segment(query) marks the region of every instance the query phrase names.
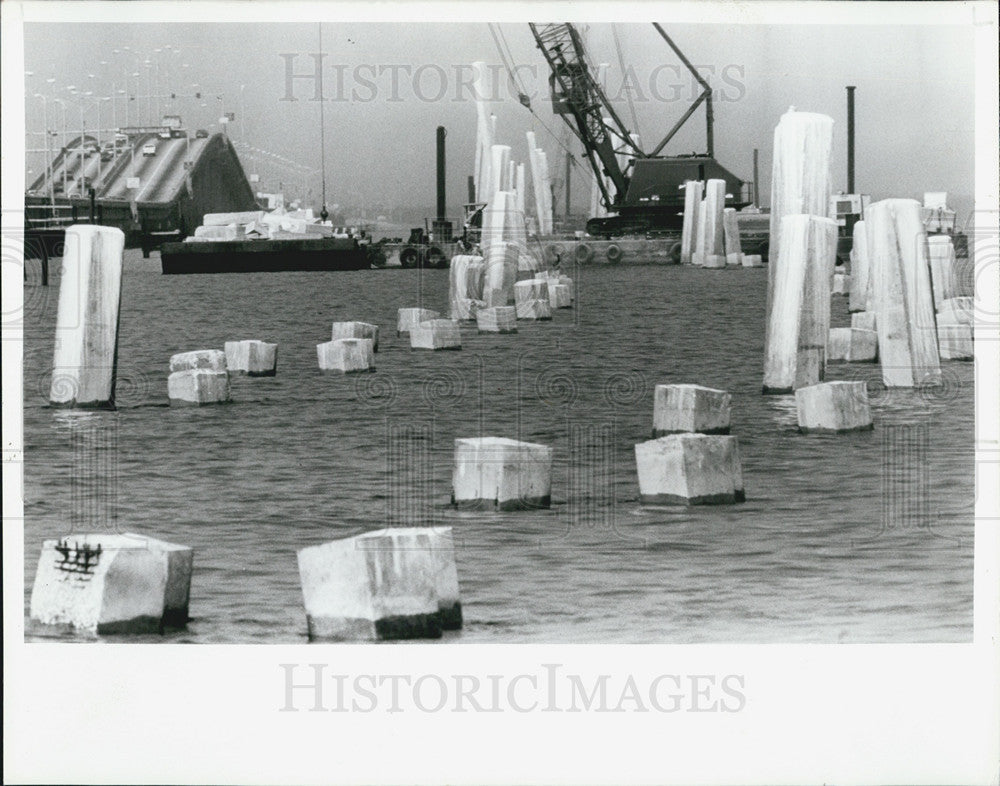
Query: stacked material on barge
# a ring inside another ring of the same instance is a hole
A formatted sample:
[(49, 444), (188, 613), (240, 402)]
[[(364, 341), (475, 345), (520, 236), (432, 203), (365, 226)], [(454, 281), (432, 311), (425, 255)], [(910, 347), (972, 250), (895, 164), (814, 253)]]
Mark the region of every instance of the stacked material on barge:
[(371, 268), (372, 262), (372, 245), (360, 243), (364, 239), (344, 233), (337, 233), (331, 224), (317, 221), (311, 209), (290, 211), (278, 209), (269, 213), (264, 211), (206, 214), (201, 225), (184, 241), (164, 244), (161, 253), (163, 274), (354, 270)]

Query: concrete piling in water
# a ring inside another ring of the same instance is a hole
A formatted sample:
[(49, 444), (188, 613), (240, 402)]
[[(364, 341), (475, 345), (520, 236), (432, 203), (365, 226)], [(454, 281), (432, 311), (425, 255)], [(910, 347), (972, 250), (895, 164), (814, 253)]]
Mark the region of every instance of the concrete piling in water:
[(861, 220), (856, 223), (853, 228), (853, 240), (851, 254), (851, 267), (849, 301), (849, 312), (870, 312), (873, 308), (871, 267), (869, 262), (866, 236), (865, 221)]
[(502, 510), (549, 508), (551, 493), (551, 471), (553, 448), (544, 445), (497, 437), (461, 438), (455, 440), (452, 503), (460, 508), (497, 508)]
[(702, 267), (705, 265), (706, 253), (706, 235), (704, 229), (706, 218), (706, 202), (703, 198), (699, 203), (697, 209), (697, 232), (694, 242), (694, 250), (692, 256), (692, 265)]
[(231, 373), (243, 374), (254, 377), (275, 376), (276, 372), (277, 344), (269, 343), (257, 340), (244, 340), (225, 343), (225, 351), (227, 370)]
[(173, 355), (170, 360), (170, 373), (168, 379), (168, 398), (171, 406), (198, 406), (230, 402), (230, 387), (226, 353), (220, 350), (198, 350)]
[(751, 255), (743, 254), (741, 257), (742, 267), (752, 267), (756, 268), (764, 266), (762, 255)]
[(973, 298), (964, 296), (950, 298), (940, 302), (936, 319), (940, 360), (972, 360), (974, 356), (974, 327)]
[(397, 336), (409, 334), (413, 327), (425, 321), (440, 318), (440, 314), (436, 311), (422, 308), (403, 308), (398, 309), (397, 320)]
[(356, 321), (350, 321), (346, 322), (332, 322), (331, 341), (347, 338), (361, 338), (373, 340), (373, 351), (378, 353), (379, 343), (379, 326), (371, 323)]
[(735, 208), (725, 208), (722, 216), (725, 247), (726, 263), (731, 266), (739, 266), (743, 264), (743, 258), (738, 219), (738, 215)]
[(877, 357), (877, 332), (870, 330), (850, 327), (830, 329), (826, 356), (827, 362), (874, 362)]
[(517, 333), (517, 328), (516, 322), (517, 316), (515, 307), (507, 306), (484, 308), (476, 312), (477, 328), (480, 333)]
[(833, 276), (831, 294), (836, 295), (849, 295), (850, 290), (852, 283), (852, 277), (848, 274), (836, 272)]
[(654, 410), (652, 435), (654, 439), (671, 434), (682, 433), (728, 434), (730, 428), (731, 396), (728, 392), (691, 384), (665, 384), (654, 387)]
[(502, 242), (493, 242), (487, 249), (486, 255), (483, 284), (483, 300), (487, 307), (504, 306), (514, 302), (514, 287), (517, 280), (518, 261), (520, 256), (518, 247), (514, 243)]
[(927, 237), (932, 286), (935, 304), (940, 304), (957, 296), (957, 283), (955, 267), (956, 257), (953, 243), (951, 237), (944, 235), (937, 235)]
[(421, 323), (410, 330), (410, 341), (411, 349), (443, 350), (461, 350), (461, 335), (457, 321), (442, 319), (433, 319)]
[(57, 313), (56, 337), (49, 400), (52, 406), (114, 409), (117, 348), (124, 242), (124, 234), (117, 228), (92, 225), (73, 225), (66, 230), (64, 254)]
[(439, 638), (444, 630), (460, 629), (463, 623), (452, 532), (450, 527), (440, 528), (389, 528), (301, 549), (297, 555), (310, 640), (364, 641), (425, 638)]
[(927, 261), (927, 250), (919, 203), (909, 199), (888, 199), (870, 205), (866, 212), (866, 235), (873, 280), (874, 309), (877, 315), (877, 327), (883, 382), (888, 387), (910, 387), (940, 384), (941, 379), (931, 284)]
[(836, 223), (830, 219), (806, 215), (788, 215), (782, 221), (782, 244), (779, 257), (770, 264), (774, 281), (774, 295), (770, 300), (767, 315), (763, 393), (791, 393), (795, 388), (817, 383), (823, 379), (830, 320), (831, 276), (836, 254)]
[(868, 400), (866, 383), (862, 381), (836, 381), (808, 386), (797, 389), (795, 393), (799, 431), (803, 433), (838, 433), (873, 429), (873, 423)]
[(688, 180), (685, 184), (685, 200), (682, 229), (681, 248), (681, 264), (689, 265), (693, 263), (693, 256), (696, 250), (697, 240), (699, 236), (699, 226), (698, 221), (700, 217), (704, 186), (703, 181), (696, 181)]
[(182, 627), (187, 624), (193, 556), (192, 548), (136, 534), (88, 533), (44, 541), (36, 572), (30, 603), (30, 619), (44, 625), (67, 625), (79, 630), (99, 634), (124, 634), (161, 632), (166, 627)]
[(782, 220), (785, 216), (802, 214), (823, 217), (828, 217), (830, 188), (830, 164), (833, 136), (833, 119), (825, 115), (806, 112), (798, 112), (791, 108), (780, 119), (775, 129), (771, 186), (771, 204), (769, 246), (770, 259), (766, 307), (769, 314), (776, 284), (776, 267), (773, 262), (780, 258), (784, 235)]
[(317, 345), (317, 357), (319, 369), (323, 371), (334, 371), (344, 373), (371, 372), (375, 370), (374, 353), (374, 343), (372, 339), (354, 338), (345, 338), (323, 343)]
[(723, 219), (725, 202), (726, 185), (723, 179), (711, 179), (706, 182), (704, 204), (704, 218), (701, 224), (701, 230), (704, 237), (703, 244), (703, 257), (702, 266), (709, 268), (722, 268), (726, 266)]
[(661, 437), (634, 445), (641, 499), (643, 503), (695, 505), (730, 504), (744, 501), (745, 497), (737, 438), (733, 436), (686, 433)]
[(483, 306), (483, 283), (485, 264), (483, 257), (476, 255), (455, 255), (450, 262), (449, 291), (450, 317), (454, 320), (470, 320), (475, 319), (476, 310)]

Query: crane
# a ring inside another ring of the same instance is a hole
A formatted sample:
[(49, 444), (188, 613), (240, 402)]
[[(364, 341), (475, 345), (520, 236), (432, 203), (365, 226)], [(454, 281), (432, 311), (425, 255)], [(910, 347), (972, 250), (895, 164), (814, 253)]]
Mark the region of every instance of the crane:
[[(591, 71), (581, 35), (571, 23), (529, 24), (534, 38), (548, 65), (553, 110), (567, 125), (580, 141), (600, 189), (603, 204), (616, 215), (591, 219), (586, 223), (589, 235), (612, 237), (630, 234), (675, 233), (681, 230), (683, 203), (683, 183), (687, 180), (724, 179), (728, 194), (736, 195), (730, 206), (741, 207), (749, 203), (741, 200), (743, 181), (721, 166), (714, 158), (712, 89), (657, 22), (653, 26), (701, 86), (702, 92), (656, 146), (648, 152), (642, 149), (617, 112)], [(706, 106), (706, 153), (683, 156), (664, 156), (660, 153), (702, 103)], [(623, 167), (619, 158), (623, 152), (631, 165)]]

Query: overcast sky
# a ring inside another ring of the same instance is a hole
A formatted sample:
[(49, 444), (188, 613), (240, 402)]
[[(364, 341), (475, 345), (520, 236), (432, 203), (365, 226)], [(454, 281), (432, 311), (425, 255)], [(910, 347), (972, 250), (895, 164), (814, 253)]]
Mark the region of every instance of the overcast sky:
[[(766, 205), (769, 189), (773, 128), (787, 107), (828, 114), (835, 119), (833, 182), (835, 189), (846, 189), (846, 84), (857, 85), (857, 188), (877, 199), (893, 196), (920, 197), (924, 191), (948, 191), (961, 220), (972, 210), (973, 156), (974, 47), (971, 26), (665, 25), (666, 30), (693, 63), (705, 69), (716, 89), (716, 159), (743, 179), (751, 179), (753, 148), (760, 148), (762, 197)], [(499, 92), (494, 103), (498, 141), (512, 145), (514, 160), (527, 161), (525, 130), (534, 130), (560, 173), (562, 124), (545, 99), (547, 71), (527, 24), (504, 23), (499, 29), (538, 117), (516, 102), (488, 24), (351, 23), (323, 25), (328, 202), (430, 205), (434, 202), (434, 135), (437, 124), (448, 127), (448, 205), (465, 201), (465, 177), (472, 172), (476, 114), (467, 89), (469, 63), (480, 59), (497, 68)], [(312, 79), (286, 81), (288, 63), (295, 73), (311, 74), (319, 36), (317, 24), (33, 24), (25, 25), (28, 130), (41, 130), (43, 103), (33, 93), (69, 98), (69, 85), (99, 95), (125, 89), (141, 98), (129, 102), (129, 122), (148, 121), (148, 85), (159, 67), (160, 94), (178, 93), (176, 101), (160, 100), (160, 111), (181, 114), (189, 128), (209, 127), (226, 111), (237, 113), (230, 136), (318, 171), (320, 164), (319, 108)], [(608, 63), (607, 86), (621, 117), (631, 126), (634, 110), (643, 144), (652, 148), (698, 95), (674, 55), (650, 24), (591, 25), (586, 33), (593, 63)], [(664, 153), (683, 153), (704, 150), (704, 113), (700, 108)], [(583, 212), (589, 201), (589, 183), (574, 175), (574, 207)], [(66, 119), (71, 131), (80, 128), (79, 104), (71, 102)], [(61, 129), (62, 113), (49, 101), (49, 128)], [(120, 95), (114, 109), (119, 126), (124, 122), (125, 100)], [(622, 85), (624, 72), (634, 87), (631, 108)], [(110, 126), (112, 106), (102, 105), (102, 125)], [(90, 128), (97, 123), (93, 107), (84, 119)]]

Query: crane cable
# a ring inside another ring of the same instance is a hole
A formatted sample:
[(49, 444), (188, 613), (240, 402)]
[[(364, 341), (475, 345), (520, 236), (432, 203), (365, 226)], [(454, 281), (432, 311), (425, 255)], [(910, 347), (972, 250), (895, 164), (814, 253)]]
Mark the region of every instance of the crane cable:
[(578, 168), (581, 166), (569, 148), (549, 127), (535, 111), (523, 86), (519, 81), (513, 66), (513, 57), (502, 30), (498, 24), (487, 23), (499, 55), (512, 86), (517, 92), (520, 103), (533, 115), (535, 119), (564, 152), (570, 157), (571, 165)]

